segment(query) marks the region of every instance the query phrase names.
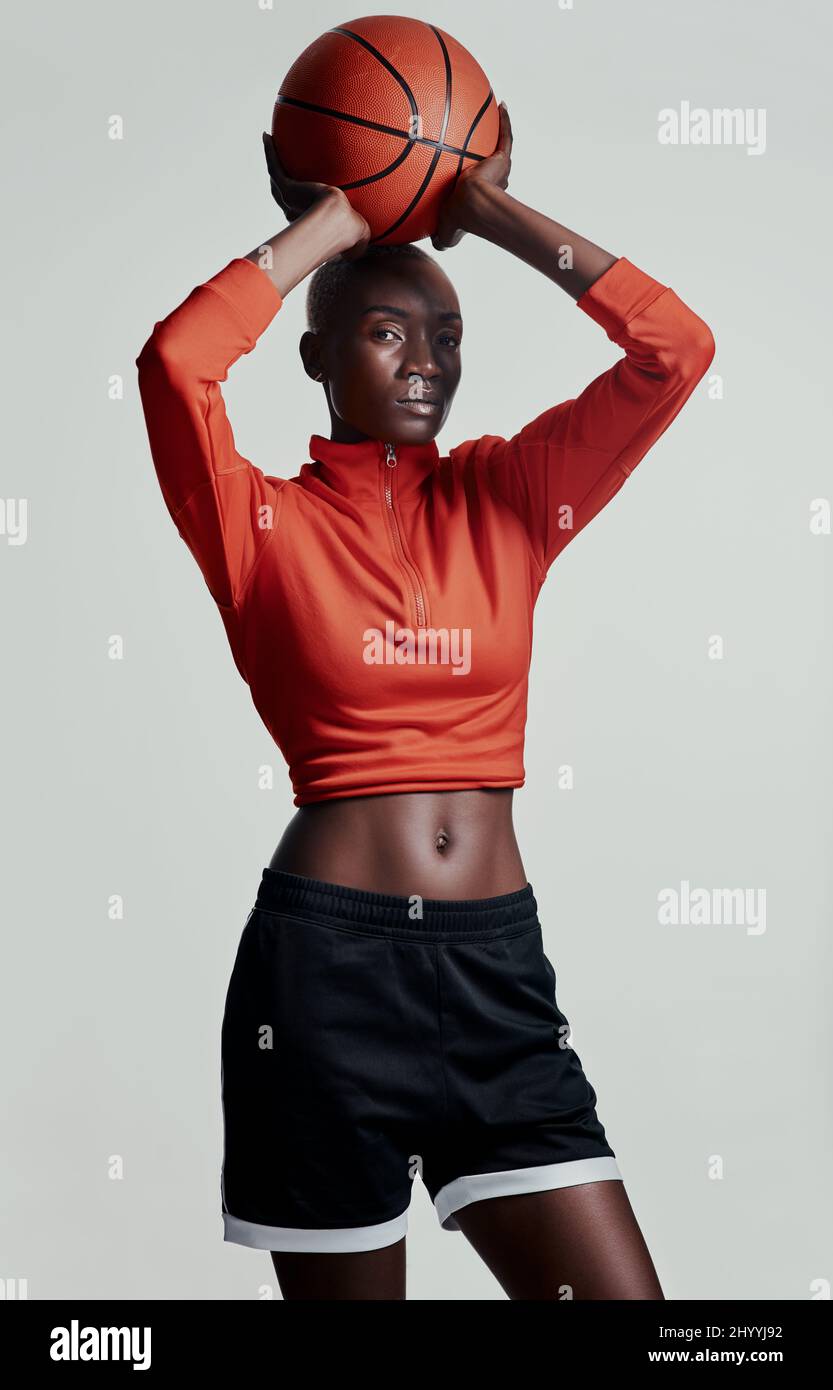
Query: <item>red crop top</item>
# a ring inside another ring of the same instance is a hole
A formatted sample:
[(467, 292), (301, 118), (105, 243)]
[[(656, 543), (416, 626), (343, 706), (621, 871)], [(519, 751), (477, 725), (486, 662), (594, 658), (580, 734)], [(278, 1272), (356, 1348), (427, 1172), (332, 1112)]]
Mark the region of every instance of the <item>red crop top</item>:
[(569, 541), (603, 508), (679, 412), (712, 361), (715, 344), (709, 327), (669, 289), (621, 257), (575, 302), (626, 354), (572, 399), (549, 408), (509, 440), (490, 435), (464, 442), (442, 457), (435, 442), (389, 448), (376, 439), (346, 445), (312, 434), (309, 459), (292, 479), (268, 476), (237, 452), (220, 388), (235, 360), (251, 351), (282, 305), (282, 296), (264, 271), (241, 257), (196, 289), (155, 328), (136, 361), (152, 457), (165, 502), (219, 609), (238, 670), (249, 685), (254, 704), (288, 764), (296, 805), (356, 795), (524, 785), (523, 750), (534, 606), (549, 566)]

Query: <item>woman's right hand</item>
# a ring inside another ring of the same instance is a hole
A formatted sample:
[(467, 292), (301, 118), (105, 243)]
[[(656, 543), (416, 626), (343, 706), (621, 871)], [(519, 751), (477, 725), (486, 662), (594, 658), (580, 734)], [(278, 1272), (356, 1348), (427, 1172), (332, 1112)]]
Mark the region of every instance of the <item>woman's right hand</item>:
[(332, 203), (333, 216), (343, 228), (343, 237), (339, 232), (339, 241), (343, 241), (342, 251), (332, 259), (354, 259), (363, 254), (370, 240), (371, 232), (368, 223), (352, 206), (343, 190), (320, 182), (293, 180), (282, 166), (270, 132), (263, 131), (263, 144), (273, 197), (289, 222), (293, 222), (317, 203), (326, 199)]

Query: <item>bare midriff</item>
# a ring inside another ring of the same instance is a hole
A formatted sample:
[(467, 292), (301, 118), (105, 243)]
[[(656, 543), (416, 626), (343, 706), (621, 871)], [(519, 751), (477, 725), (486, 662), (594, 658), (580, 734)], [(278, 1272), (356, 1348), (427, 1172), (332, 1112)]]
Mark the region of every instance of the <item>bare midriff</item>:
[(274, 852), (269, 867), (331, 883), (388, 894), (450, 900), (492, 897), (523, 889), (528, 882), (515, 836), (512, 815), (513, 788), (407, 793), (331, 799), (299, 807)]

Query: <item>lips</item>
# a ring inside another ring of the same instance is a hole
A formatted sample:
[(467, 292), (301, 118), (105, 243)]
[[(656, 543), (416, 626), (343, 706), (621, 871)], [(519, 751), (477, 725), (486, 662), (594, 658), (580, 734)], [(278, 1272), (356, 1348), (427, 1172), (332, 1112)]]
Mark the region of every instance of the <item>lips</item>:
[(426, 407), (432, 409), (440, 409), (440, 402), (436, 397), (428, 396), (422, 397), (408, 397), (399, 399), (396, 403), (406, 407)]

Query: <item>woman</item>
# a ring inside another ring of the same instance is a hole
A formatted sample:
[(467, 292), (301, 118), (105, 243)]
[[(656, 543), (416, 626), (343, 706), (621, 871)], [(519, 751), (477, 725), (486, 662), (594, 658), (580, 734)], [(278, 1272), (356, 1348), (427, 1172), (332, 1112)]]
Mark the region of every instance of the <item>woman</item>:
[[(297, 810), (264, 873), (235, 957), (222, 1026), (223, 1169), (221, 1187), (225, 1239), (270, 1251), (284, 1299), (404, 1299), (405, 1235), (412, 1180), (419, 1173), (445, 1230), (462, 1230), (512, 1299), (663, 1299), (663, 1294), (555, 993), (555, 979), (511, 821), (513, 788), (524, 785), (523, 742), (534, 604), (552, 561), (607, 502), (690, 396), (714, 355), (711, 331), (668, 287), (507, 194), (513, 136), (504, 104), (497, 152), (462, 174), (442, 208), (434, 249), (454, 247), (468, 231), (521, 258), (567, 292), (626, 354), (574, 399), (550, 408), (509, 440), (486, 434), (440, 457), (436, 442), (460, 380), (462, 319), (455, 290), (435, 260), (414, 246), (371, 246), (368, 226), (339, 189), (289, 180), (264, 134), (273, 193), (291, 225), (200, 286), (156, 328), (136, 361), (151, 447), (165, 501), (219, 608), (238, 668), (290, 769)], [(312, 435), (309, 461), (290, 479), (267, 476), (237, 453), (219, 387), (233, 361), (253, 347), (289, 293), (313, 271), (300, 351), (307, 376), (322, 383), (330, 415), (330, 436)], [(507, 370), (518, 355), (513, 341), (499, 344)]]

